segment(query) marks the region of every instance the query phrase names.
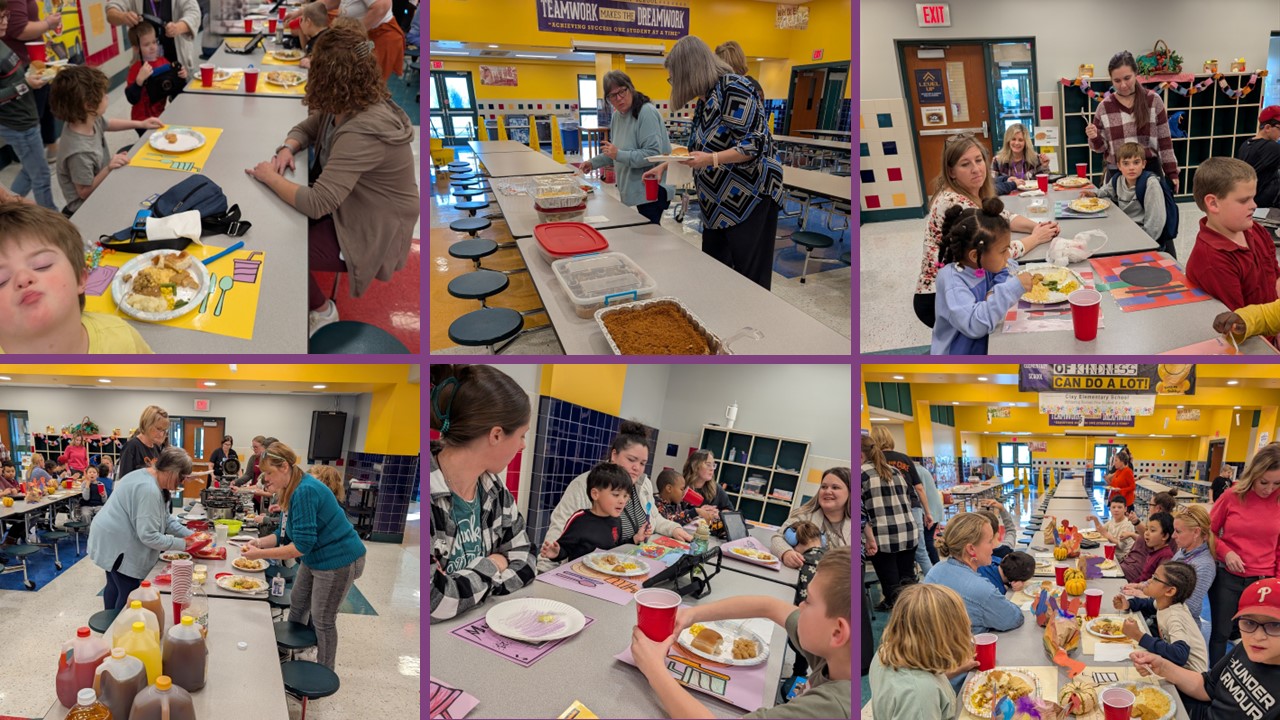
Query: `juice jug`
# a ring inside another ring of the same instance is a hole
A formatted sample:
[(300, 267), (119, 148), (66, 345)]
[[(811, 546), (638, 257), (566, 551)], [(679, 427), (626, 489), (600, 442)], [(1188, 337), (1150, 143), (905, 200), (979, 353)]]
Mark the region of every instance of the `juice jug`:
[(173, 685), (170, 677), (161, 675), (153, 686), (146, 688), (135, 698), (129, 720), (197, 720), (192, 699), (189, 693), (180, 687)]
[(101, 701), (111, 712), (114, 720), (128, 720), (136, 695), (147, 687), (146, 672), (142, 662), (136, 658), (128, 655), (123, 648), (114, 648), (110, 656), (97, 668), (93, 686)]
[(146, 669), (148, 683), (161, 675), (162, 659), (160, 647), (157, 641), (147, 630), (145, 625), (141, 622), (134, 622), (131, 631), (122, 637), (117, 646), (123, 648), (125, 652), (141, 661)]
[(154, 636), (158, 645), (160, 641), (160, 633), (156, 617), (149, 611), (142, 608), (141, 601), (135, 600), (129, 603), (129, 607), (122, 611), (112, 623), (104, 637), (109, 643), (111, 647), (117, 647), (121, 638), (129, 633), (134, 622), (142, 622), (148, 631)]
[(57, 694), (60, 702), (70, 708), (76, 704), (79, 691), (93, 686), (94, 673), (109, 653), (109, 648), (103, 639), (92, 636), (90, 628), (82, 627), (77, 630), (77, 638), (64, 642), (59, 662), (56, 683)]
[(183, 615), (181, 624), (174, 626), (168, 631), (162, 653), (163, 667), (165, 672), (171, 679), (173, 684), (190, 692), (198, 691), (204, 687), (207, 675), (208, 653), (203, 635), (191, 616)]
[(97, 701), (96, 695), (92, 689), (84, 689), (79, 692), (75, 705), (66, 716), (66, 720), (113, 720), (113, 715), (107, 707)]
[(154, 613), (158, 623), (158, 632), (162, 638), (166, 627), (164, 613), (159, 592), (149, 582), (144, 580), (139, 588), (130, 593), (128, 599), (129, 601), (138, 600), (142, 602), (142, 607)]

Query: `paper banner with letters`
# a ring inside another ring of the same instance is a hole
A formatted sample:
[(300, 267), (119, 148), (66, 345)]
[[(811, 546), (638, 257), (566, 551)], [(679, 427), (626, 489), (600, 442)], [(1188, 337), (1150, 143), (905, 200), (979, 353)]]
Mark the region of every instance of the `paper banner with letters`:
[[(219, 128), (201, 127), (189, 127), (188, 129), (200, 132), (207, 140), (200, 148), (184, 153), (169, 153), (157, 151), (149, 143), (150, 135), (143, 135), (139, 140), (140, 148), (127, 164), (134, 167), (151, 168), (201, 174), (223, 130)], [(173, 128), (166, 126), (152, 133), (163, 133)]]
[(1023, 364), (1019, 366), (1019, 392), (1064, 393), (1080, 392), (1098, 394), (1131, 395), (1191, 395), (1195, 393), (1195, 366), (1191, 364), (1117, 364), (1095, 363), (1064, 363), (1060, 364)]

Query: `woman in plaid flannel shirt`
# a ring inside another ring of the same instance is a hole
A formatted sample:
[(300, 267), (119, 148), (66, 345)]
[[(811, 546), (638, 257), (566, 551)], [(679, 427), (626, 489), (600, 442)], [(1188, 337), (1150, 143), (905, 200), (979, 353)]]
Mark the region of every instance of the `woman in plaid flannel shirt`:
[(1125, 51), (1115, 55), (1107, 66), (1115, 92), (1106, 96), (1095, 111), (1093, 119), (1086, 127), (1089, 146), (1094, 152), (1103, 153), (1107, 167), (1104, 180), (1108, 182), (1119, 172), (1116, 158), (1116, 150), (1125, 142), (1134, 142), (1146, 149), (1147, 169), (1158, 177), (1165, 177), (1176, 193), (1179, 185), (1177, 162), (1173, 151), (1166, 107), (1158, 94), (1139, 85), (1136, 61), (1131, 53)]
[(861, 506), (871, 521), (873, 541), (867, 550), (881, 585), (884, 600), (876, 609), (882, 611), (891, 609), (903, 585), (916, 582), (914, 567), (914, 556), (918, 535), (908, 496), (910, 491), (907, 482), (899, 472), (888, 464), (881, 450), (869, 436), (863, 435), (861, 439)]
[(438, 621), (453, 618), (484, 602), (490, 596), (511, 594), (534, 580), (537, 549), (529, 542), (524, 520), (501, 477), (511, 460), (524, 446), (524, 437), (529, 428), (530, 408), (526, 393), (510, 377), (489, 366), (432, 365), (431, 428), (440, 431), (440, 441), (432, 441), (433, 470), (430, 476), (431, 508), (431, 618)]

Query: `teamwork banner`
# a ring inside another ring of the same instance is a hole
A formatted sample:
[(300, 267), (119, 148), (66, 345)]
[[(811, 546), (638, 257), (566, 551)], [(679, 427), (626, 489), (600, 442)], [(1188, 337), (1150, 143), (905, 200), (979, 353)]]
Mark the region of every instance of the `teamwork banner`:
[(1039, 393), (1039, 409), (1042, 414), (1056, 415), (1075, 419), (1074, 425), (1079, 425), (1081, 418), (1097, 418), (1105, 420), (1131, 420), (1135, 416), (1149, 416), (1154, 413), (1155, 395), (1120, 395), (1069, 393)]
[(1195, 366), (1191, 364), (1118, 364), (1070, 363), (1066, 364), (1024, 364), (1019, 367), (1019, 392), (1143, 395), (1192, 395), (1195, 388)]
[(689, 0), (647, 0), (640, 2), (617, 0), (536, 0), (538, 29), (542, 31), (653, 38), (674, 40), (689, 35), (690, 13)]

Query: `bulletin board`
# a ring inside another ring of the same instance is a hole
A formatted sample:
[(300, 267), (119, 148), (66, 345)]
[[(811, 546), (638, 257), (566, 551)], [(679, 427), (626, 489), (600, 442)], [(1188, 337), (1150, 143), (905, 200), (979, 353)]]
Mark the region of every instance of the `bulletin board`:
[[(115, 28), (108, 23), (106, 17), (106, 0), (62, 0), (56, 9), (62, 16), (62, 33), (51, 40), (51, 35), (46, 35), (50, 58), (68, 59), (74, 64), (99, 65), (119, 54)], [(42, 19), (54, 10), (55, 5), (60, 0), (38, 0), (38, 14)]]

